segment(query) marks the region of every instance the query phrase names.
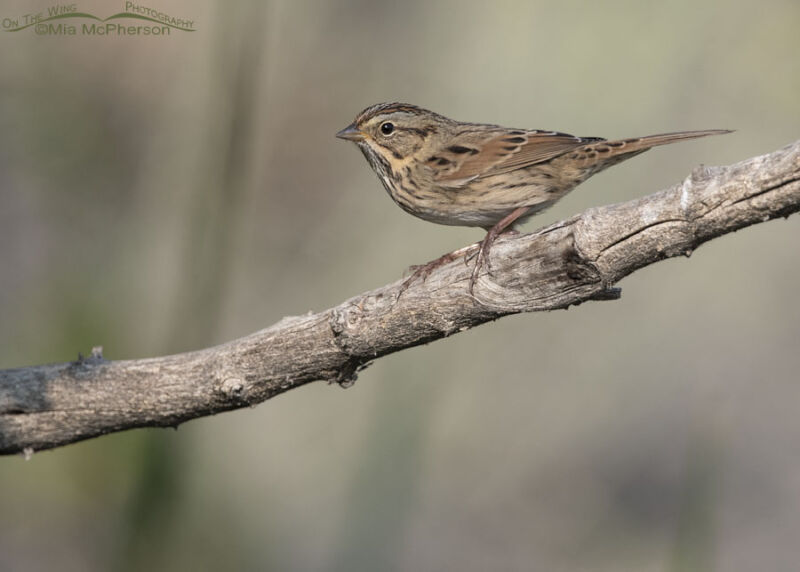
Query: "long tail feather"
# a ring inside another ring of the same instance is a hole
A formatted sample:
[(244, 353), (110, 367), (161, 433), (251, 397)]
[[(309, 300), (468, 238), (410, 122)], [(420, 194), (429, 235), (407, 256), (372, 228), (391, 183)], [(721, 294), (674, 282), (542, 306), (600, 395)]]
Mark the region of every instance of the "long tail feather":
[(725, 134), (733, 132), (730, 130), (701, 130), (699, 131), (688, 131), (660, 134), (637, 138), (606, 142), (607, 146), (615, 147), (620, 151), (624, 150), (631, 151), (642, 149), (647, 149), (656, 146), (668, 144), (680, 141), (699, 138), (708, 136)]
[(604, 147), (610, 147), (613, 155), (648, 149), (660, 145), (666, 145), (689, 139), (697, 139), (711, 135), (723, 135), (733, 132), (728, 129), (708, 129), (703, 131), (679, 131), (675, 133), (661, 133), (657, 135), (649, 135), (646, 137), (636, 137), (632, 139), (621, 139), (617, 141), (606, 141), (595, 143), (588, 147), (592, 148), (596, 151), (600, 151)]
[(703, 130), (701, 131), (688, 131), (660, 134), (636, 138), (606, 141), (601, 141), (583, 146), (570, 155), (571, 159), (580, 163), (594, 174), (646, 151), (652, 147), (714, 135), (730, 134), (732, 130)]

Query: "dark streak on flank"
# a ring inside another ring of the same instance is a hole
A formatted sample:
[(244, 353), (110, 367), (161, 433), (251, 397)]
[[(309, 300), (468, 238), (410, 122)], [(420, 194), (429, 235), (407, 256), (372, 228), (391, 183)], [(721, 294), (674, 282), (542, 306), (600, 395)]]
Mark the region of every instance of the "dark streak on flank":
[(453, 153), (459, 154), (463, 154), (468, 153), (473, 154), (473, 155), (478, 153), (478, 149), (470, 148), (458, 145), (455, 145), (448, 148), (447, 150)]

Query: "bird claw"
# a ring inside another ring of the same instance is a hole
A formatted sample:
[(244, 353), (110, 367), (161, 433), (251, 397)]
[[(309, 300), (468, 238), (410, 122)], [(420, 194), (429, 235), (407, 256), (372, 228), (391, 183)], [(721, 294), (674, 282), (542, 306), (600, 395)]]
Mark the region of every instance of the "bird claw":
[(456, 259), (461, 254), (461, 250), (448, 253), (434, 260), (422, 265), (411, 265), (408, 270), (411, 271), (411, 275), (401, 284), (397, 297), (398, 300), (403, 293), (410, 287), (412, 283), (419, 279), (424, 283), (432, 272), (439, 267)]
[(412, 273), (405, 280), (401, 286), (400, 293), (401, 295), (415, 280), (420, 279), (424, 283), (435, 267), (432, 263), (410, 266), (408, 270)]
[[(404, 280), (398, 290), (397, 301), (402, 295), (416, 280), (420, 279), (424, 283), (430, 274), (437, 268), (457, 259), (463, 254), (464, 264), (468, 265), (475, 258), (475, 266), (471, 274), (468, 289), (469, 294), (474, 297), (474, 288), (483, 267), (489, 276), (494, 276), (492, 266), (489, 257), (489, 252), (499, 232), (491, 230), (481, 242), (463, 248), (446, 254), (434, 260), (422, 265), (412, 265), (408, 269), (412, 274)], [(518, 233), (510, 229), (505, 232)]]

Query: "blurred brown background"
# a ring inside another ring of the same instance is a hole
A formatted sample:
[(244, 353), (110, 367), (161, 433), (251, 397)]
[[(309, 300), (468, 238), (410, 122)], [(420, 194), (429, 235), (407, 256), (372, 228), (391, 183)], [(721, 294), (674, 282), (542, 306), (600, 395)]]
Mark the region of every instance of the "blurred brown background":
[[(287, 315), (322, 309), (400, 277), (404, 269), (481, 238), (482, 231), (432, 225), (405, 214), (391, 202), (357, 150), (333, 137), (361, 108), (382, 100), (411, 101), (458, 119), (620, 138), (681, 129), (733, 128), (737, 133), (656, 150), (590, 180), (553, 209), (526, 225), (529, 230), (597, 205), (631, 199), (678, 182), (697, 164), (726, 164), (776, 149), (800, 137), (800, 5), (796, 1), (703, 3), (587, 2), (204, 2), (149, 0), (145, 5), (194, 22), (198, 31), (161, 37), (49, 37), (0, 31), (0, 368), (72, 359), (99, 344), (110, 359), (152, 356), (204, 347), (258, 330)], [(552, 313), (512, 317), (436, 343), (378, 360), (350, 390), (315, 383), (255, 408), (189, 422), (178, 431), (138, 430), (21, 458), (0, 458), (0, 569), (5, 570), (674, 570), (796, 570), (800, 555), (800, 307), (799, 216), (744, 230), (704, 246), (690, 258), (663, 262), (623, 280), (623, 300)], [(46, 8), (49, 4), (18, 0), (0, 2), (0, 19)], [(107, 17), (124, 6), (97, 0), (77, 3), (78, 10)]]

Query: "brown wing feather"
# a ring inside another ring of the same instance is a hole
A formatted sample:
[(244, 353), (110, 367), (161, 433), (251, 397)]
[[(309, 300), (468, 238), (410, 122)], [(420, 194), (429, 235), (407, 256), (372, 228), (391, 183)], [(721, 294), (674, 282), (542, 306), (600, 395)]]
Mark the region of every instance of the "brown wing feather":
[(514, 154), (493, 170), (492, 174), (505, 172), (547, 161), (566, 152), (590, 143), (603, 141), (605, 139), (593, 137), (586, 138), (573, 136), (568, 134), (552, 132), (532, 132), (527, 143), (522, 145), (518, 152)]
[(505, 131), (493, 134), (485, 141), (462, 146), (453, 144), (447, 149), (437, 154), (437, 159), (444, 158), (435, 176), (435, 180), (441, 184), (456, 187), (481, 176), (506, 172), (545, 161), (588, 143), (603, 140), (599, 138), (581, 138), (562, 133), (541, 131)]

